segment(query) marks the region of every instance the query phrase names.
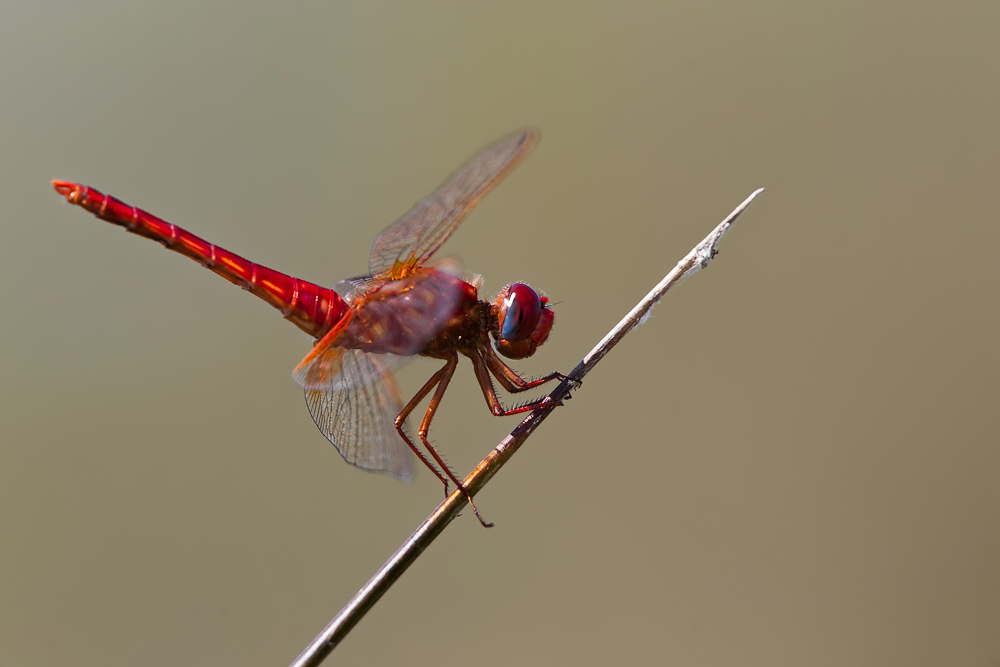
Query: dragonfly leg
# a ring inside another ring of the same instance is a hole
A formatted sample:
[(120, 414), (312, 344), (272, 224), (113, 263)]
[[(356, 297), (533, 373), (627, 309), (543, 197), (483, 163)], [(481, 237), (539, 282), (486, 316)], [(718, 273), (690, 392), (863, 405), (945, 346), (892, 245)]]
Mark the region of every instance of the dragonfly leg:
[(573, 383), (577, 387), (583, 383), (579, 380), (556, 372), (534, 380), (526, 380), (501, 360), (489, 346), (485, 345), (477, 349), (478, 354), (469, 354), (478, 380), (485, 398), (493, 414), (497, 416), (516, 415), (542, 407), (562, 405), (562, 400), (554, 400), (547, 396), (513, 408), (505, 408), (497, 395), (491, 379), (491, 373), (509, 393), (519, 393), (555, 380), (565, 380)]
[(428, 469), (432, 471), (444, 485), (446, 496), (448, 491), (448, 479), (437, 469), (411, 440), (403, 428), (406, 419), (432, 388), (439, 383), (447, 367), (446, 366), (435, 373), (403, 408), (394, 421), (395, 428), (402, 438)]
[[(471, 495), (462, 483), (447, 465), (426, 437), (432, 420), (457, 367), (458, 361), (457, 353), (453, 352), (444, 367), (434, 374), (431, 378), (405, 407), (395, 421), (397, 430), (411, 448), (444, 484), (446, 497), (448, 493), (448, 477), (467, 499), (477, 518), (484, 527), (492, 527), (494, 523), (488, 523), (483, 519), (475, 505)], [(437, 388), (430, 401), (418, 431), (418, 436), (425, 447), (447, 476), (447, 479), (427, 459), (403, 431), (402, 426), (407, 416), (436, 384)]]
[(523, 378), (513, 369), (508, 366), (495, 352), (490, 346), (486, 345), (482, 349), (484, 359), (490, 371), (507, 391), (511, 393), (517, 393), (531, 389), (557, 379), (571, 382), (577, 387), (581, 386), (583, 381), (557, 372), (530, 381)]
[[(488, 405), (495, 416), (506, 416), (519, 414), (531, 411), (541, 407), (562, 405), (561, 401), (555, 401), (547, 396), (537, 399), (513, 408), (505, 408), (497, 395), (491, 379), (491, 373), (492, 369), (488, 361), (480, 355), (470, 356), (476, 376)], [(560, 374), (552, 374), (539, 380), (527, 381), (519, 377), (512, 369), (508, 369), (511, 373), (522, 384), (517, 384), (507, 376), (493, 370), (493, 373), (504, 388), (513, 393), (523, 391), (558, 378)]]

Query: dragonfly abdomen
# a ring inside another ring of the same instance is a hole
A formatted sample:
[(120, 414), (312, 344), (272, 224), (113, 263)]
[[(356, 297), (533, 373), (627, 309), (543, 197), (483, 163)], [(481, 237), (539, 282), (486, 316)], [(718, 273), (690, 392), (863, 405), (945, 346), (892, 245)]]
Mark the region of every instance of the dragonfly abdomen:
[(87, 186), (60, 181), (53, 181), (54, 188), (71, 203), (81, 206), (99, 218), (118, 225), (133, 233), (159, 242), (167, 248), (193, 259), (212, 271), (252, 293), (281, 311), (284, 317), (315, 338), (321, 338), (346, 314), (349, 308), (346, 302), (334, 291), (257, 264), (207, 241), (175, 225)]

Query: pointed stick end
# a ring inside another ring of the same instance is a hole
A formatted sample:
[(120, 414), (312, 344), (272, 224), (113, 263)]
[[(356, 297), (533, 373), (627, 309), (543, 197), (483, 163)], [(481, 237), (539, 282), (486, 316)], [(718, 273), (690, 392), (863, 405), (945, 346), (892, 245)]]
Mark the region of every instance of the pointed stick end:
[(728, 220), (731, 222), (736, 217), (745, 210), (756, 197), (765, 191), (765, 187), (760, 187), (751, 193), (737, 208), (730, 216)]
[(680, 263), (683, 264), (690, 259), (695, 259), (684, 272), (681, 277), (686, 277), (707, 266), (710, 261), (718, 254), (718, 247), (724, 235), (735, 221), (758, 195), (764, 191), (763, 187), (754, 191), (735, 209), (700, 243), (693, 249), (691, 254)]

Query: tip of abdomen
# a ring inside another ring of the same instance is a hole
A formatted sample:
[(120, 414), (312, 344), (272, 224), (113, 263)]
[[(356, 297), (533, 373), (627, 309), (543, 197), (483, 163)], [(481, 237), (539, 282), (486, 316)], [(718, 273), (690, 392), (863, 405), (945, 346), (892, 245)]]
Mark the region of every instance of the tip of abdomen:
[(71, 203), (77, 203), (82, 186), (78, 184), (70, 182), (58, 180), (52, 180), (51, 182), (54, 188), (59, 194), (63, 196)]

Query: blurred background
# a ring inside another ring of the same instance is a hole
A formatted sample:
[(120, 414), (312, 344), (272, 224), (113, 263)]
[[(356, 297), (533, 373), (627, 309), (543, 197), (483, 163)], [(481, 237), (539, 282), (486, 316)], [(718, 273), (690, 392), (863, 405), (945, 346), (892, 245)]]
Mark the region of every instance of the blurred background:
[[(290, 376), (310, 340), (264, 304), (189, 261), (68, 205), (48, 185), (53, 177), (90, 184), (267, 266), (325, 285), (364, 272), (373, 238), (478, 148), (523, 124), (543, 129), (540, 147), (467, 220), (444, 249), (484, 276), (489, 296), (514, 279), (542, 288), (558, 306), (549, 344), (516, 368), (530, 374), (569, 370), (701, 238), (756, 187), (768, 187), (726, 238), (713, 265), (668, 294), (649, 320), (611, 353), (476, 500), (496, 528), (486, 532), (468, 512), (447, 530), (331, 656), (332, 663), (434, 665), (471, 655), (473, 664), (1000, 665), (1000, 439), (997, 435), (998, 221), (999, 3), (876, 2), (816, 3), (129, 3), (87, 3), (7, 2), (0, 10), (0, 275), (6, 285), (0, 329), (0, 663), (11, 665), (284, 665), (289, 663), (441, 500), (441, 484), (426, 472), (409, 486), (352, 469), (317, 431)], [(460, 474), (470, 470), (518, 421), (491, 417), (465, 360), (433, 426), (432, 439)], [(418, 360), (399, 373), (404, 392), (415, 392), (437, 365)]]

